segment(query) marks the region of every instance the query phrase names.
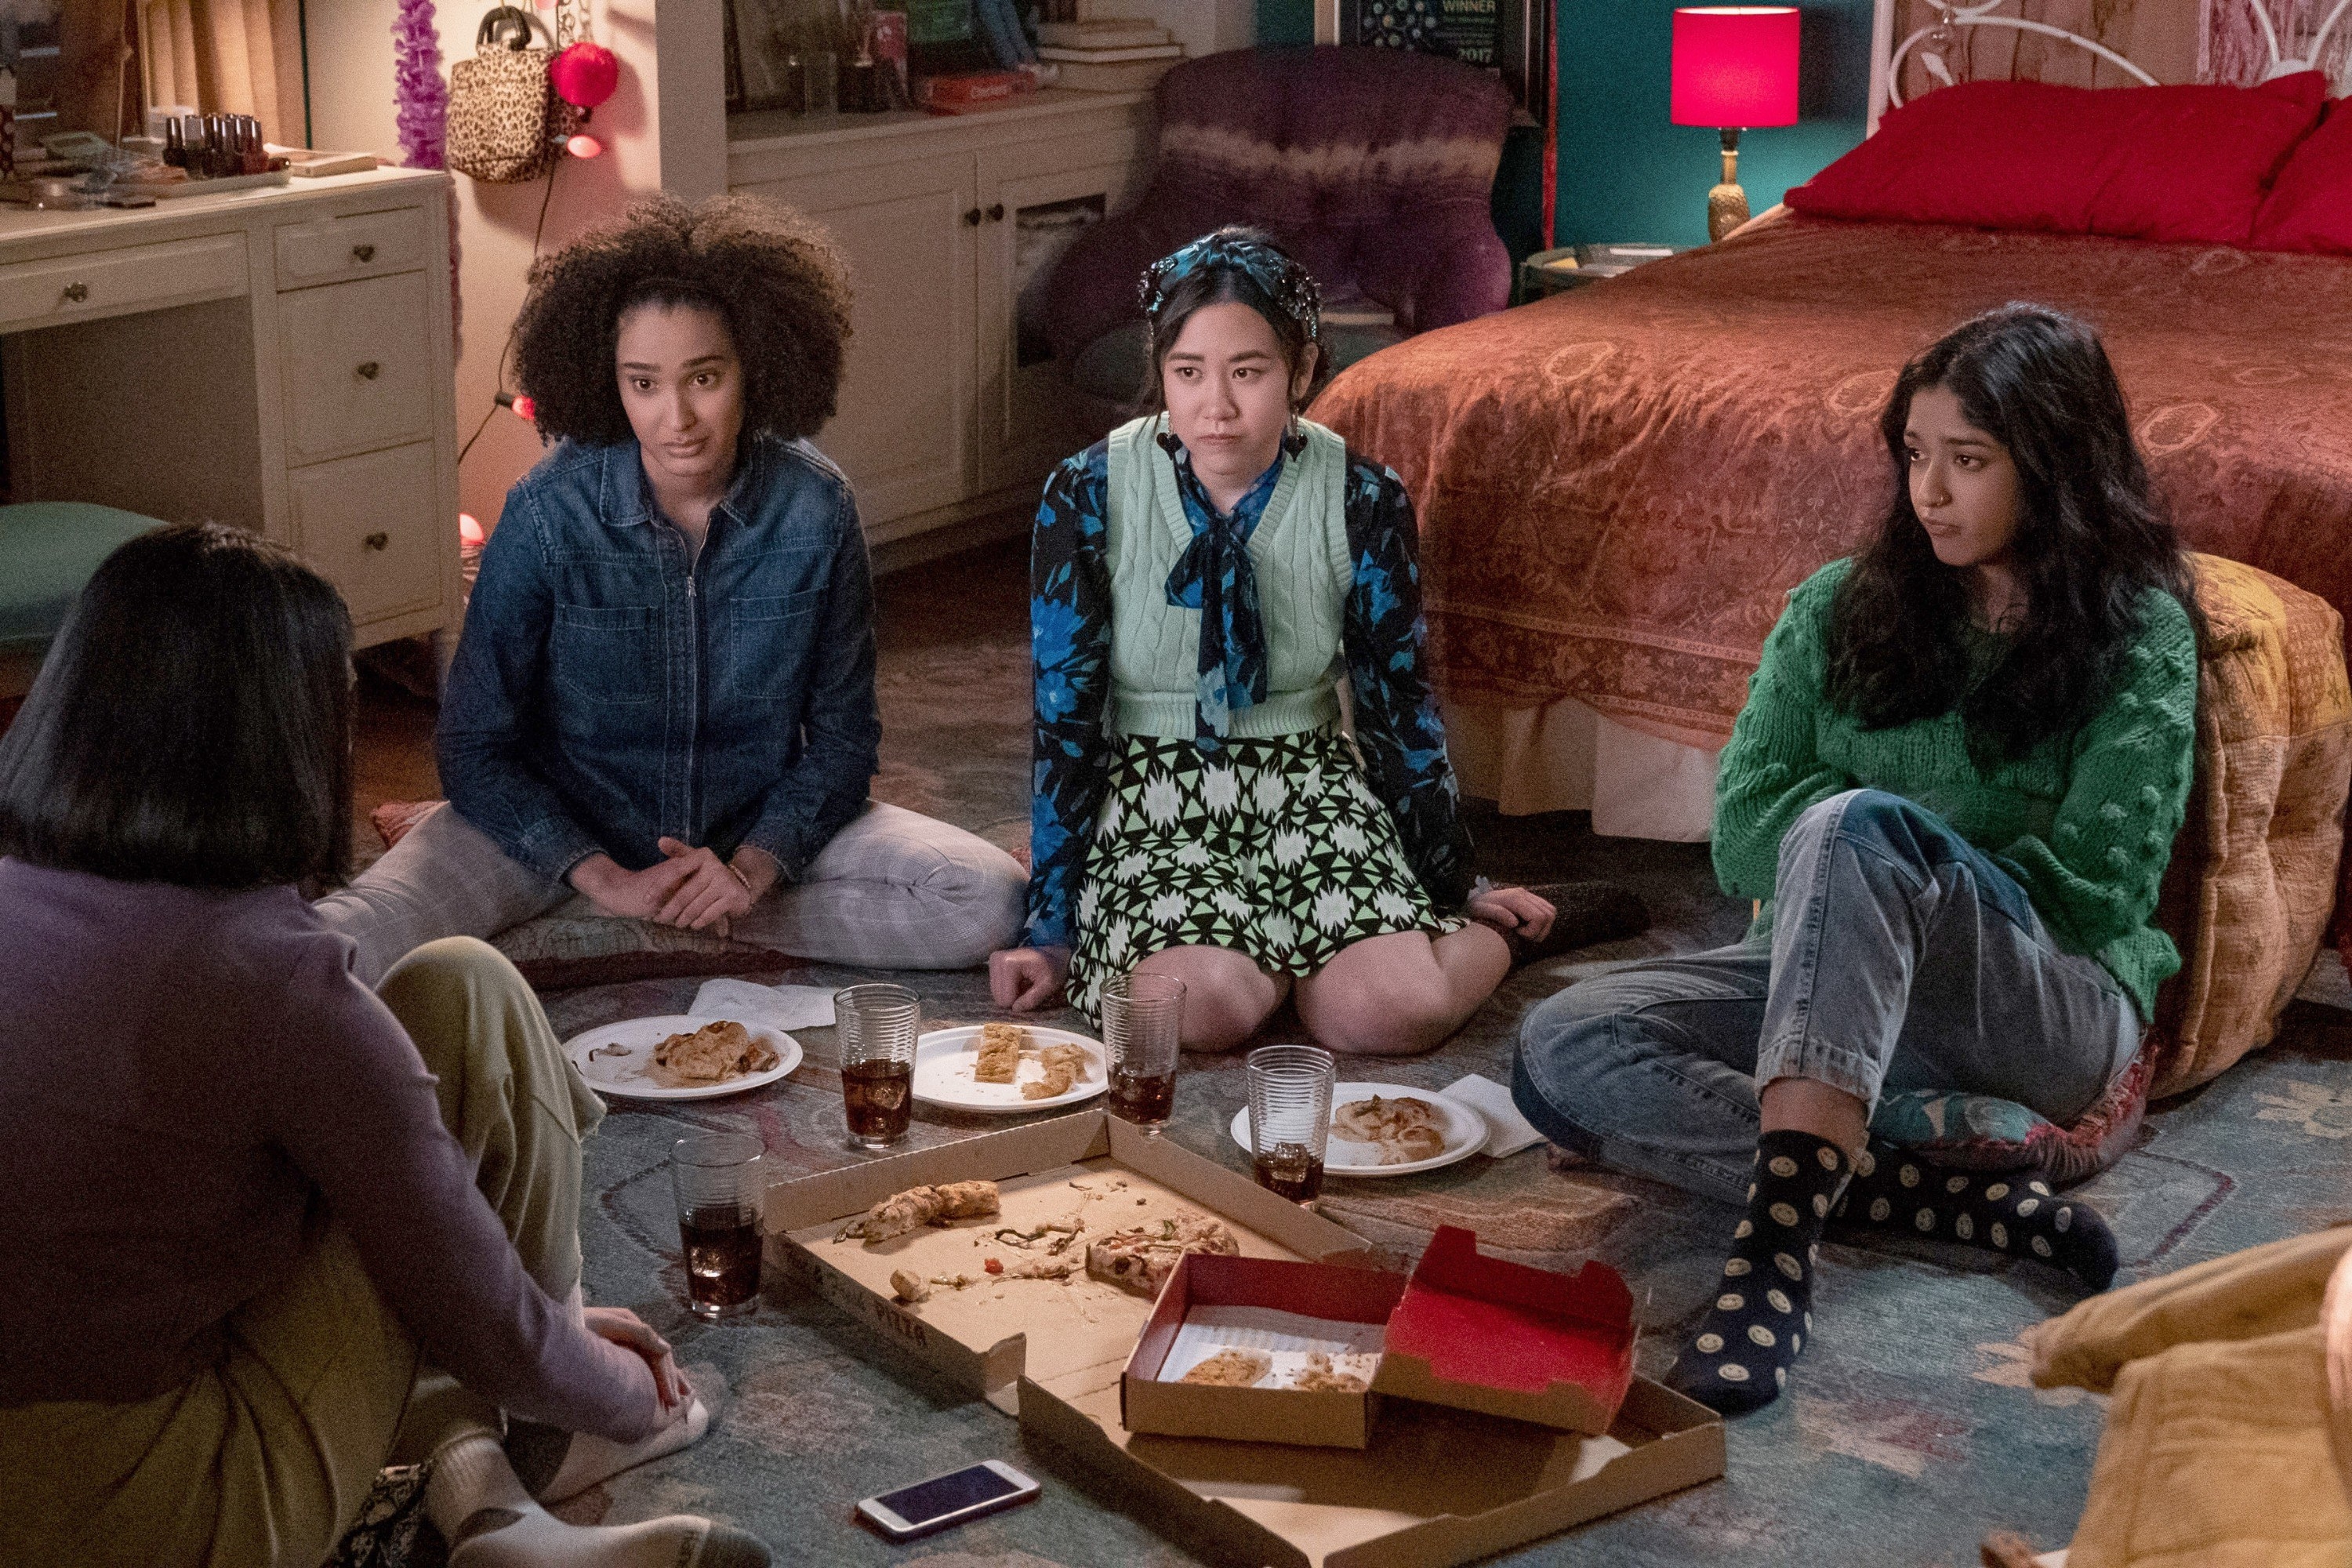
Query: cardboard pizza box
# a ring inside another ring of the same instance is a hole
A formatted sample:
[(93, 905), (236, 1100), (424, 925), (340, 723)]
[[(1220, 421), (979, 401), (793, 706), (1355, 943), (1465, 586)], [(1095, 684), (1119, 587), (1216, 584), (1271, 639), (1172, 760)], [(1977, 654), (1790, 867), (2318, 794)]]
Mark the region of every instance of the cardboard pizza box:
[(1615, 1269), (1594, 1260), (1571, 1276), (1486, 1257), (1477, 1250), (1475, 1234), (1459, 1227), (1440, 1226), (1387, 1323), (1382, 1357), (1372, 1387), (1381, 1393), (1589, 1434), (1607, 1433), (1632, 1384), (1635, 1334), (1630, 1289)]
[[(1008, 1268), (1049, 1258), (1052, 1235), (1026, 1247), (1006, 1240), (1081, 1212), (1089, 1236), (1180, 1214), (1206, 1214), (1229, 1226), (1244, 1257), (1291, 1260), (1365, 1259), (1365, 1242), (1352, 1232), (1257, 1186), (1254, 1182), (1097, 1109), (773, 1184), (764, 1196), (767, 1263), (902, 1344), (963, 1386), (1009, 1408), (1017, 1379), (1078, 1377), (1114, 1386), (1153, 1307), (1150, 1300), (1084, 1278), (1082, 1266), (1073, 1281), (1009, 1279), (984, 1271), (991, 1257)], [(975, 1179), (998, 1182), (1003, 1211), (997, 1218), (923, 1229), (879, 1245), (836, 1239), (841, 1226), (877, 1203), (908, 1187)], [(929, 1300), (911, 1303), (896, 1299), (890, 1277), (903, 1270), (926, 1280), (968, 1278), (966, 1287), (931, 1285)]]
[(1042, 1443), (1097, 1471), (1120, 1491), (1126, 1510), (1213, 1557), (1256, 1568), (1452, 1568), (1724, 1474), (1724, 1425), (1713, 1411), (1646, 1379), (1634, 1378), (1606, 1435), (1574, 1434), (1475, 1412), (1399, 1400), (1384, 1403), (1363, 1449), (1130, 1432), (1123, 1426), (1118, 1379), (1062, 1379), (1052, 1388), (1024, 1378), (1018, 1393), (1024, 1440)]
[[(1247, 1258), (1195, 1256), (1183, 1258), (1161, 1292), (1120, 1378), (1121, 1418), (1129, 1431), (1363, 1448), (1370, 1438), (1375, 1396), (1369, 1392), (1372, 1359), (1408, 1283), (1404, 1276), (1382, 1270)], [(1266, 1356), (1268, 1371), (1281, 1377), (1297, 1369), (1307, 1349), (1318, 1346), (1334, 1371), (1351, 1372), (1363, 1382), (1356, 1390), (1208, 1385), (1181, 1381), (1211, 1350), (1240, 1344)]]
[[(1470, 1230), (1441, 1226), (1411, 1279), (1360, 1268), (1216, 1256), (1186, 1257), (1164, 1288), (1121, 1378), (1122, 1421), (1133, 1432), (1364, 1447), (1382, 1394), (1593, 1435), (1607, 1433), (1631, 1384), (1635, 1335), (1630, 1291), (1614, 1269), (1595, 1261), (1570, 1276), (1483, 1257)], [(1264, 1381), (1254, 1386), (1206, 1385), (1182, 1380), (1222, 1351), (1240, 1364), (1264, 1365)], [(1359, 1390), (1297, 1390), (1290, 1382), (1319, 1356), (1323, 1368), (1363, 1380)]]

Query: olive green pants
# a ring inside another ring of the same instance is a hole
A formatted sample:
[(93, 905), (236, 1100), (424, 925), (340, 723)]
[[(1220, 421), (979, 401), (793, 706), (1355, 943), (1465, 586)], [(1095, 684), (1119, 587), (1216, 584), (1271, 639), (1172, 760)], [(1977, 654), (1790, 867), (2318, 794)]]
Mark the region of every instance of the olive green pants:
[[(313, 1568), (355, 1517), (383, 1465), (424, 1458), (454, 1436), (499, 1428), (499, 1411), (421, 1361), (415, 1339), (375, 1291), (347, 1234), (321, 1212), (289, 1279), (231, 1315), (222, 1358), (183, 1386), (138, 1404), (53, 1403), (0, 1410), (0, 1554), (11, 1567), (123, 1563), (151, 1568)], [(417, 948), (386, 974), (378, 990), (439, 1080), (440, 1109), (531, 1276), (559, 1301), (579, 1282), (580, 1140), (604, 1113), (562, 1053), (534, 994), (509, 963), (483, 942), (456, 937)]]

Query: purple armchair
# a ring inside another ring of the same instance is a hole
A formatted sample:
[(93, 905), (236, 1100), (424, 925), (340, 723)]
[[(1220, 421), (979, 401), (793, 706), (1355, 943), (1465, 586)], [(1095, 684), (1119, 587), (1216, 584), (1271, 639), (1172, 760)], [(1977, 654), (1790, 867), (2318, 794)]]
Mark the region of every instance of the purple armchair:
[[(1491, 191), (1512, 109), (1503, 86), (1490, 74), (1449, 59), (1381, 47), (1243, 49), (1178, 64), (1157, 86), (1158, 150), (1150, 184), (1135, 205), (1087, 231), (1063, 257), (1044, 289), (1045, 329), (1082, 389), (1122, 402), (1133, 396), (1145, 371), (1137, 279), (1148, 263), (1223, 224), (1251, 223), (1270, 232), (1312, 269), (1337, 320), (1327, 335), (1340, 364), (1405, 335), (1491, 313), (1508, 303), (1511, 261), (1490, 217)], [(1351, 319), (1392, 313), (1393, 328), (1351, 326)]]

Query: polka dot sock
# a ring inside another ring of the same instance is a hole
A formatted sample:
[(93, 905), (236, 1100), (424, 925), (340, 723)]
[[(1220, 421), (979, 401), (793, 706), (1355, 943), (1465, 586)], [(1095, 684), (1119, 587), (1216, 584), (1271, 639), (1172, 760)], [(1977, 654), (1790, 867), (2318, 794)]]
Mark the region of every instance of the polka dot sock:
[(1724, 1265), (1715, 1301), (1665, 1378), (1667, 1385), (1726, 1415), (1754, 1409), (1775, 1399), (1787, 1383), (1789, 1370), (1812, 1331), (1810, 1307), (1818, 1240), (1851, 1165), (1836, 1144), (1802, 1131), (1780, 1131), (1762, 1133), (1746, 1215), (1734, 1232), (1733, 1250)]
[(2042, 1170), (1999, 1173), (1958, 1170), (1937, 1165), (1874, 1137), (1856, 1164), (1855, 1177), (1832, 1215), (1833, 1224), (1903, 1231), (1920, 1237), (1958, 1242), (2045, 1262), (2071, 1272), (2095, 1291), (2107, 1289), (2118, 1267), (2118, 1247), (2105, 1219), (2082, 1200), (2058, 1198)]

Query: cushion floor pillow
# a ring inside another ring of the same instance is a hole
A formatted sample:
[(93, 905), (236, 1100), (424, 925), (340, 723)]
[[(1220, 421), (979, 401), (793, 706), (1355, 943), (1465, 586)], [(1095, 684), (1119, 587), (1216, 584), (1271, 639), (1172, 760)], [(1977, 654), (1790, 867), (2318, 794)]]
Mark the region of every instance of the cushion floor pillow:
[(2340, 618), (2326, 602), (2253, 567), (2211, 555), (2192, 554), (2199, 600), (2209, 623), (2200, 658), (2194, 776), (2186, 819), (2175, 843), (2156, 915), (2182, 953), (2182, 969), (2158, 991), (2155, 1019), (2135, 1060), (2088, 1110), (2063, 1127), (2007, 1100), (1945, 1090), (1887, 1095), (1873, 1116), (1872, 1131), (1940, 1163), (1990, 1171), (2042, 1167), (2059, 1183), (2083, 1179), (2106, 1167), (2134, 1144), (2147, 1100), (2195, 1088), (2268, 1040), (2315, 957), (2336, 898), (2347, 788), (2352, 790), (2352, 688), (2347, 688)]

